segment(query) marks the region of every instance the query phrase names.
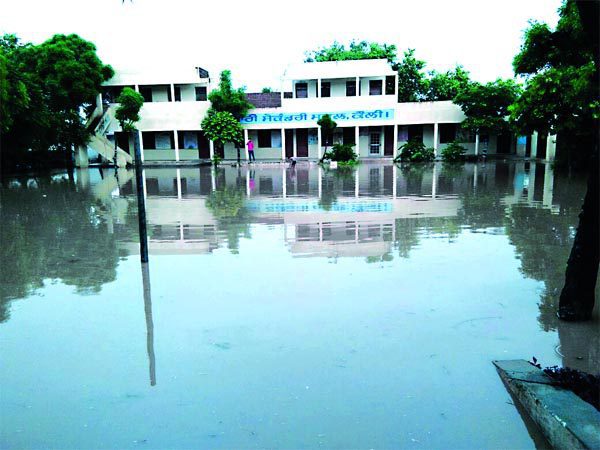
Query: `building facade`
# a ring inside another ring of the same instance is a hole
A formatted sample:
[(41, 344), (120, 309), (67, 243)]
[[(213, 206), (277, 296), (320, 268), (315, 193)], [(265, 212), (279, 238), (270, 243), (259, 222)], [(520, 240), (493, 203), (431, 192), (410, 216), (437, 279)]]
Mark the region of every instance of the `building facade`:
[[(260, 161), (280, 161), (292, 157), (300, 159), (316, 160), (335, 143), (351, 144), (360, 159), (383, 159), (397, 156), (399, 147), (411, 139), (419, 139), (439, 156), (446, 145), (455, 140), (461, 142), (469, 155), (517, 155), (551, 160), (554, 156), (555, 138), (543, 136), (519, 137), (466, 133), (459, 127), (465, 117), (460, 107), (450, 101), (399, 103), (397, 97), (397, 75), (385, 60), (359, 60), (351, 61), (306, 63), (291, 67), (284, 73), (279, 93), (249, 93), (248, 98), (255, 107), (241, 120), (246, 140), (253, 139), (256, 159)], [(197, 67), (193, 70), (173, 70), (169, 73), (152, 71), (140, 73), (119, 72), (106, 84), (102, 98), (106, 126), (100, 131), (127, 153), (131, 153), (132, 144), (111, 115), (115, 108), (114, 100), (126, 85), (143, 95), (145, 101), (138, 124), (143, 161), (159, 161), (170, 162), (205, 160), (217, 155), (227, 160), (237, 159), (237, 150), (231, 143), (220, 149), (205, 137), (200, 125), (210, 105), (208, 95), (217, 85), (206, 70)], [(338, 124), (333, 135), (324, 136), (316, 122), (326, 113)], [(242, 154), (247, 158), (245, 149)]]

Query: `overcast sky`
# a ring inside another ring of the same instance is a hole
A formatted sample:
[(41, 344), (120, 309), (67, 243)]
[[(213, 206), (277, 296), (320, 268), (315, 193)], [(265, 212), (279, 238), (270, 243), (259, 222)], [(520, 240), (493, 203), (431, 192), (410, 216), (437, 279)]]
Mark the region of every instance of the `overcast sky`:
[(280, 76), (287, 65), (302, 62), (306, 51), (330, 44), (334, 39), (345, 43), (353, 39), (374, 41), (395, 44), (401, 52), (408, 48), (415, 48), (417, 57), (428, 62), (427, 69), (446, 70), (460, 62), (478, 81), (489, 81), (499, 77), (512, 77), (511, 60), (519, 48), (529, 19), (537, 19), (555, 27), (560, 0), (421, 0), (401, 1), (305, 0), (297, 3), (278, 0), (234, 1), (218, 0), (210, 2), (174, 0), (85, 0), (0, 0), (0, 32), (16, 34), (24, 40), (38, 43), (57, 33), (76, 33), (96, 44), (100, 58), (115, 68), (157, 67), (165, 65), (198, 65), (207, 69), (215, 77), (222, 68), (232, 69), (235, 83), (246, 85), (250, 92), (266, 86), (278, 88)]

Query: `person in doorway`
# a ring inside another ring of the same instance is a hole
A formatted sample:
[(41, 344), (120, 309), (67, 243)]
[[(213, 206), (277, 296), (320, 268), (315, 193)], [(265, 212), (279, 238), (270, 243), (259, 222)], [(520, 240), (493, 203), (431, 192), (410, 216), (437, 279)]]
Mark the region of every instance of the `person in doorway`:
[(252, 140), (253, 139), (249, 139), (246, 144), (247, 146), (249, 158), (249, 161), (255, 161), (254, 148), (254, 144)]

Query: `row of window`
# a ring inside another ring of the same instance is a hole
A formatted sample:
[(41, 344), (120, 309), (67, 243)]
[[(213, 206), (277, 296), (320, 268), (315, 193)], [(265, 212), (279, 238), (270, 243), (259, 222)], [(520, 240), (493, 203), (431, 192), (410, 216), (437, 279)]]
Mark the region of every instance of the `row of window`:
[[(152, 87), (148, 86), (140, 86), (139, 89), (140, 94), (144, 97), (144, 102), (153, 102), (153, 91)], [(207, 101), (207, 86), (195, 86), (195, 101)], [(178, 102), (182, 101), (181, 98), (181, 86), (174, 86), (174, 101)], [(171, 102), (172, 101), (170, 88), (167, 86), (166, 92), (167, 94), (167, 101)]]
[[(369, 95), (383, 95), (383, 80), (369, 80)], [(308, 98), (308, 82), (302, 82), (300, 83), (296, 83), (295, 90), (296, 98)], [(395, 95), (395, 76), (387, 76), (385, 80), (385, 95)], [(357, 85), (356, 80), (346, 81), (346, 96), (350, 97), (353, 96), (357, 96)], [(331, 97), (331, 82), (323, 81), (321, 83), (321, 97)], [(360, 83), (358, 95), (361, 95), (360, 88)]]

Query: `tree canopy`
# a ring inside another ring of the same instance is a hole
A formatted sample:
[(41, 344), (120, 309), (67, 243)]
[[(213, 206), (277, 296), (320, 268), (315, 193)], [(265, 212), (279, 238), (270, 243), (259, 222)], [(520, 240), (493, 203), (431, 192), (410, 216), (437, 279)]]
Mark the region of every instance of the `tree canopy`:
[(352, 40), (347, 47), (343, 44), (335, 41), (329, 46), (305, 53), (305, 62), (314, 62), (337, 61), (351, 60), (374, 59), (386, 59), (392, 64), (396, 63), (397, 57), (397, 49), (395, 45), (374, 42), (362, 41), (356, 41)]
[(566, 0), (559, 9), (559, 20), (554, 31), (546, 23), (532, 22), (526, 31), (520, 51), (513, 60), (513, 66), (516, 74), (522, 76), (526, 82), (524, 92), (511, 109), (511, 119), (517, 128), (524, 133), (540, 130), (556, 133), (561, 133), (563, 137), (578, 136), (579, 142), (584, 135), (596, 139), (595, 132), (600, 112), (598, 77), (598, 62), (596, 58), (598, 43), (587, 37), (582, 26), (576, 2), (572, 0)]
[(143, 96), (129, 87), (125, 87), (115, 101), (120, 104), (115, 113), (115, 117), (124, 131), (135, 131), (135, 123), (140, 120), (139, 112), (144, 102)]
[(96, 54), (95, 45), (74, 34), (68, 35), (59, 34), (38, 45), (23, 43), (14, 35), (8, 34), (0, 38), (0, 71), (2, 75), (0, 85), (0, 102), (1, 124), (0, 129), (3, 145), (3, 163), (10, 165), (18, 155), (30, 149), (43, 153), (50, 148), (70, 149), (72, 144), (83, 145), (90, 136), (85, 126), (86, 114), (90, 112), (103, 82), (111, 78), (114, 73), (111, 67), (103, 64)]
[(211, 92), (208, 97), (211, 103), (211, 108), (217, 112), (229, 112), (238, 120), (245, 116), (253, 106), (247, 99), (244, 88), (240, 88), (234, 89), (231, 80), (231, 71), (225, 70), (220, 73), (219, 87)]
[(426, 77), (423, 71), (426, 64), (425, 61), (417, 59), (414, 55), (416, 49), (408, 49), (404, 54), (403, 60), (394, 66), (398, 74), (398, 100), (401, 102), (415, 102), (425, 100), (427, 89), (427, 84)]
[(466, 129), (480, 133), (499, 133), (508, 129), (509, 125), (507, 118), (509, 114), (509, 109), (518, 97), (522, 88), (513, 80), (507, 80), (497, 79), (496, 81), (483, 84), (478, 82), (470, 82), (457, 94), (453, 101), (462, 108), (466, 118), (462, 125)]
[(202, 121), (201, 126), (207, 138), (220, 145), (224, 145), (227, 143), (233, 143), (237, 146), (243, 145), (243, 129), (239, 121), (234, 117), (232, 113), (225, 111), (218, 111), (210, 110)]

